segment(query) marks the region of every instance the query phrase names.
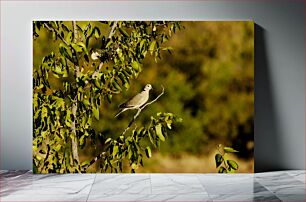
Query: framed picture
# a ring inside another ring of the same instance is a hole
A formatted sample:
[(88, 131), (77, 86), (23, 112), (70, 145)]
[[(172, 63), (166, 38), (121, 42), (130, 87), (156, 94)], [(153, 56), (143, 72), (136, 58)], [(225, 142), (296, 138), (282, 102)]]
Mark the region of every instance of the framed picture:
[(33, 173), (119, 173), (124, 172), (193, 173), (220, 172), (218, 173), (254, 172), (253, 150), (254, 146), (254, 21), (33, 21)]

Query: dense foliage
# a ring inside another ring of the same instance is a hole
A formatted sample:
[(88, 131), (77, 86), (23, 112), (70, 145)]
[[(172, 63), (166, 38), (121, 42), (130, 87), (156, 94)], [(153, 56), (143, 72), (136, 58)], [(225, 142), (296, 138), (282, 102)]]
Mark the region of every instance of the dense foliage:
[[(34, 172), (42, 173), (47, 172), (86, 172), (88, 167), (99, 160), (99, 171), (104, 172), (121, 172), (127, 165), (133, 173), (139, 165), (143, 165), (143, 156), (146, 152), (147, 157), (151, 157), (151, 146), (158, 148), (168, 135), (167, 131), (172, 129), (173, 123), (181, 120), (171, 113), (157, 113), (141, 127), (134, 126), (133, 130), (124, 134), (117, 131), (102, 132), (94, 128), (94, 122), (101, 119), (101, 111), (113, 115), (103, 105), (106, 101), (112, 103), (113, 95), (119, 95), (130, 89), (131, 82), (136, 80), (143, 69), (142, 64), (145, 57), (153, 57), (156, 62), (160, 57), (161, 51), (170, 51), (171, 48), (162, 46), (181, 25), (177, 22), (99, 22), (95, 23), (83, 22), (36, 21), (33, 25), (33, 34), (34, 40), (39, 40), (41, 32), (46, 32), (53, 38), (55, 46), (49, 47), (50, 51), (48, 55), (43, 55), (39, 66), (34, 61), (33, 82), (33, 114), (34, 118), (33, 129), (33, 156)], [(82, 160), (80, 156), (80, 152), (89, 140), (96, 150), (97, 158)], [(112, 118), (113, 122), (121, 122)], [(99, 144), (95, 143), (98, 138)]]

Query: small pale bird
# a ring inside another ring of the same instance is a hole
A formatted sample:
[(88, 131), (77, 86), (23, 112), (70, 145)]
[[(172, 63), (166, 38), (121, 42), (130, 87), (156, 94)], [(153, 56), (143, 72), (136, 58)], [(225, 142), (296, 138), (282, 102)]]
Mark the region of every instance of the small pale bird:
[(124, 103), (120, 105), (119, 106), (120, 110), (119, 111), (115, 116), (116, 117), (120, 114), (127, 110), (132, 109), (139, 109), (148, 101), (149, 97), (149, 92), (152, 88), (151, 84), (147, 84), (144, 88), (142, 92), (139, 93)]

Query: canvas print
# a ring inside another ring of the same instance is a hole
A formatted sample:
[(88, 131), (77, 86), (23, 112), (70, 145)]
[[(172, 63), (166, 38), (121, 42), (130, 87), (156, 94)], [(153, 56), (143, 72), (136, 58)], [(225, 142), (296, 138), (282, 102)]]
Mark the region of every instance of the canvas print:
[(254, 146), (254, 23), (250, 21), (33, 21), (33, 173), (40, 173), (240, 173), (253, 172), (254, 162), (253, 154)]

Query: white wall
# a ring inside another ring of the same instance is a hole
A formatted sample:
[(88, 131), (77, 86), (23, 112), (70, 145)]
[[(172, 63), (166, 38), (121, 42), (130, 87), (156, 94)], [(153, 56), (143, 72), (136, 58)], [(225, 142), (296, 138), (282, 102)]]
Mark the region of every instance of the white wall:
[(32, 149), (31, 145), (32, 133), (32, 19), (45, 19), (66, 20), (71, 19), (84, 20), (133, 19), (202, 20), (248, 20), (253, 19), (258, 25), (256, 29), (255, 96), (255, 165), (256, 171), (282, 169), (305, 169), (305, 87), (304, 83), (305, 69), (305, 27), (304, 4), (302, 0), (289, 1), (245, 1), (229, 0), (225, 1), (217, 0), (213, 1), (195, 1), (191, 2), (175, 1), (164, 2), (160, 1), (123, 1), (105, 2), (99, 1), (70, 1), (66, 2), (54, 1), (1, 1), (1, 143), (0, 147), (1, 157), (0, 169), (32, 169)]

